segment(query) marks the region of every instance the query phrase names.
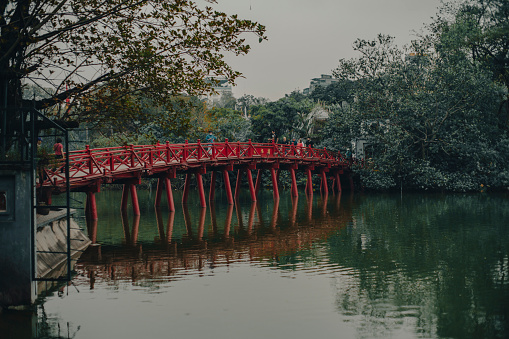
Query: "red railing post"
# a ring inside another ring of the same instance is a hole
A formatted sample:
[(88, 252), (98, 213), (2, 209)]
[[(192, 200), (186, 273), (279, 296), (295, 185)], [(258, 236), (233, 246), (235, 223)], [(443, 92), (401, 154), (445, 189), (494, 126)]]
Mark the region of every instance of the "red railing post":
[(109, 154), (109, 163), (110, 167), (109, 165), (110, 172), (113, 172), (115, 168), (114, 165), (114, 161), (113, 152), (111, 152), (108, 148), (107, 151)]
[(252, 157), (254, 153), (253, 151), (253, 147), (251, 139), (249, 139), (248, 142), (248, 157)]
[(131, 168), (134, 168), (135, 164), (134, 158), (135, 160), (134, 150), (134, 146), (132, 143), (130, 146), (130, 154), (131, 164)]
[(88, 163), (89, 174), (93, 174), (93, 163), (91, 153), (91, 151), (88, 144), (87, 146), (86, 144), (85, 151), (87, 155), (88, 159), (87, 163)]
[(157, 149), (157, 145), (155, 146), (151, 146), (149, 152), (149, 163), (151, 169), (153, 166), (153, 160), (154, 154), (154, 150)]
[(198, 159), (196, 160), (201, 160), (202, 156), (201, 141), (200, 139), (197, 139), (197, 141), (198, 153), (197, 151)]
[(183, 158), (183, 162), (186, 162), (188, 157), (188, 141), (186, 138), (184, 148), (182, 154)]
[(169, 163), (170, 161), (170, 146), (169, 141), (166, 141), (166, 162)]
[(225, 145), (226, 153), (226, 157), (229, 157), (230, 153), (229, 145), (228, 140), (228, 138), (225, 138)]

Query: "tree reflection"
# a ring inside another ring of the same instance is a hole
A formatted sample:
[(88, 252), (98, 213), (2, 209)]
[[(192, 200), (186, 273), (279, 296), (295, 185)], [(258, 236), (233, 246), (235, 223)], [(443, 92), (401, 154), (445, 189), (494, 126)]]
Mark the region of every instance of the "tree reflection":
[[(336, 305), (343, 314), (364, 317), (359, 326), (359, 332), (369, 336), (378, 333), (385, 328), (397, 329), (403, 321), (410, 319), (415, 323), (416, 332), (431, 336), (458, 338), (492, 338), (503, 337), (509, 333), (509, 292), (507, 280), (508, 231), (505, 226), (509, 220), (509, 207), (506, 200), (495, 199), (497, 204), (504, 203), (507, 208), (492, 208), (492, 197), (478, 196), (435, 196), (409, 195), (403, 201), (397, 196), (364, 197), (357, 201), (351, 225), (328, 240), (329, 259), (338, 265), (349, 269), (348, 277), (343, 274), (336, 275), (337, 298)], [(354, 275), (359, 281), (356, 289), (344, 289), (344, 281)]]
[[(77, 268), (82, 277), (87, 277), (91, 288), (99, 281), (109, 284), (153, 284), (186, 278), (192, 275), (213, 274), (215, 268), (239, 261), (256, 262), (257, 266), (273, 268), (284, 271), (299, 271), (303, 274), (326, 274), (331, 278), (335, 306), (342, 319), (356, 326), (358, 337), (396, 337), (404, 330), (412, 329), (415, 337), (462, 338), (505, 338), (509, 332), (509, 229), (509, 202), (505, 196), (488, 195), (394, 195), (352, 196), (340, 195), (273, 199), (246, 204), (239, 203), (218, 208), (211, 204), (209, 209), (186, 207), (176, 212), (156, 210), (155, 241), (134, 239), (136, 219), (130, 225), (123, 223), (125, 242), (122, 246), (102, 245), (101, 256), (93, 255), (87, 251), (79, 260)], [(139, 232), (143, 231), (143, 222), (138, 221)]]

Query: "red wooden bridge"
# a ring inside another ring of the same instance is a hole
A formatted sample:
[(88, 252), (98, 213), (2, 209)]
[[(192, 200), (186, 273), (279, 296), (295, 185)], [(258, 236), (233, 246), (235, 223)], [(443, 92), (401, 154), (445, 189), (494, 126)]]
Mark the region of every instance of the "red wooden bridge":
[[(158, 178), (155, 206), (159, 206), (165, 186), (169, 210), (175, 211), (174, 203), (170, 179), (175, 178), (177, 173), (186, 174), (182, 202), (187, 203), (189, 188), (192, 175), (196, 177), (201, 207), (207, 207), (202, 177), (207, 171), (211, 172), (211, 182), (208, 200), (214, 200), (216, 173), (221, 172), (224, 179), (228, 204), (233, 204), (240, 191), (242, 174), (246, 172), (251, 198), (255, 202), (261, 183), (261, 170), (270, 170), (274, 197), (279, 198), (278, 181), (280, 169), (290, 171), (292, 182), (291, 191), (294, 196), (298, 195), (295, 171), (299, 170), (307, 173), (306, 194), (313, 194), (312, 183), (312, 174), (318, 174), (321, 179), (321, 189), (328, 194), (327, 173), (333, 178), (333, 189), (341, 192), (341, 175), (347, 175), (352, 186), (350, 164), (339, 152), (332, 152), (327, 150), (271, 143), (231, 142), (226, 141), (210, 144), (198, 143), (169, 144), (137, 145), (92, 149), (87, 146), (84, 150), (73, 151), (66, 153), (66, 160), (40, 170), (37, 186), (38, 196), (43, 196), (47, 204), (51, 204), (51, 195), (66, 191), (68, 174), (70, 191), (87, 192), (86, 210), (93, 219), (97, 219), (97, 213), (94, 194), (99, 192), (102, 184), (115, 183), (124, 185), (121, 209), (126, 210), (130, 191), (135, 216), (140, 215), (136, 187), (143, 177)], [(238, 170), (234, 196), (232, 192), (229, 177), (229, 171)], [(250, 170), (258, 170), (255, 184)], [(68, 172), (65, 170), (68, 162)]]

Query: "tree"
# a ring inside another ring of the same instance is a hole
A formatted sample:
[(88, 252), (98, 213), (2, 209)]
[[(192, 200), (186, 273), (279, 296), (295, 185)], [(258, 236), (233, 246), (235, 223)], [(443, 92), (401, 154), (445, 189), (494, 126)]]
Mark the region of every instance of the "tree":
[(263, 105), (269, 102), (269, 100), (265, 98), (260, 97), (256, 98), (252, 95), (245, 94), (237, 100), (237, 109), (241, 110), (244, 114), (246, 116), (248, 116), (248, 110), (249, 112), (251, 106), (258, 105)]
[(367, 185), (378, 188), (394, 187), (398, 183), (404, 181), (406, 187), (422, 189), (447, 189), (465, 191), (478, 189), (482, 185), (504, 186), (505, 182), (503, 171), (508, 162), (507, 156), (497, 150), (498, 144), (505, 144), (507, 137), (497, 129), (496, 105), (503, 91), (491, 81), (491, 74), (466, 58), (456, 54), (445, 54), (438, 51), (437, 47), (441, 41), (437, 35), (424, 37), (407, 49), (398, 49), (392, 42), (392, 38), (380, 35), (373, 41), (358, 40), (354, 46), (360, 53), (360, 58), (341, 61), (334, 74), (341, 79), (355, 81), (354, 93), (355, 99), (347, 109), (337, 109), (325, 131), (329, 138), (337, 138), (345, 143), (359, 137), (369, 140), (374, 148), (373, 157), (374, 167), (361, 169)]
[[(494, 80), (509, 89), (509, 2), (505, 0), (466, 0), (457, 5), (448, 2), (441, 10), (438, 17), (430, 27), (432, 32), (440, 36), (439, 51), (448, 54), (459, 54), (468, 55), (472, 61), (480, 65), (490, 71)], [(500, 104), (499, 111), (502, 128), (509, 128), (509, 103), (507, 95)]]
[(229, 141), (247, 141), (251, 132), (251, 127), (250, 120), (245, 118), (242, 112), (227, 108), (214, 108), (207, 112), (207, 119), (209, 122), (209, 130), (214, 132), (214, 134), (223, 142), (227, 137)]
[[(0, 2), (0, 89), (2, 106), (23, 107), (22, 91), (25, 83), (50, 89), (45, 97), (31, 103), (38, 109), (60, 107), (56, 111), (60, 119), (80, 121), (89, 120), (106, 122), (111, 117), (121, 118), (123, 113), (129, 120), (133, 111), (135, 115), (141, 113), (141, 107), (135, 96), (142, 94), (156, 104), (170, 110), (175, 97), (182, 94), (193, 95), (210, 91), (210, 84), (205, 79), (211, 75), (220, 75), (232, 82), (241, 74), (226, 64), (223, 52), (229, 52), (239, 55), (249, 52), (250, 48), (242, 34), (251, 32), (261, 41), (265, 38), (265, 27), (258, 23), (242, 19), (235, 15), (229, 16), (208, 6), (201, 8), (192, 0), (107, 0), (103, 1), (87, 0), (5, 0)], [(5, 129), (9, 129), (16, 120), (15, 115), (11, 115)], [(174, 114), (167, 114), (166, 119), (179, 118)], [(106, 110), (113, 103), (116, 109)]]
[(306, 123), (306, 119), (313, 108), (315, 104), (309, 98), (298, 92), (294, 92), (277, 101), (251, 107), (251, 121), (252, 125), (253, 139), (260, 142), (266, 142), (271, 135), (271, 131), (275, 131), (280, 140), (283, 135), (288, 138), (297, 137), (305, 137), (308, 126)]
[(349, 102), (352, 100), (351, 94), (351, 90), (353, 86), (352, 81), (347, 80), (342, 82), (334, 83), (328, 86), (319, 86), (314, 89), (309, 95), (311, 99), (317, 102), (322, 102), (326, 104), (340, 104), (344, 102), (344, 101)]

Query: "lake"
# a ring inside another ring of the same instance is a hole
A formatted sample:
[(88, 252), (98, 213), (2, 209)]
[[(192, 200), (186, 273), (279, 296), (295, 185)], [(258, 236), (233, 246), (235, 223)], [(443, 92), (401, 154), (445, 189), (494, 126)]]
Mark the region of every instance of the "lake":
[[(292, 199), (289, 191), (282, 191), (279, 201), (275, 202), (270, 191), (261, 192), (259, 201), (252, 205), (246, 192), (234, 206), (227, 205), (225, 194), (217, 190), (215, 205), (199, 208), (197, 196), (193, 191), (186, 208), (176, 203), (177, 212), (169, 213), (164, 202), (158, 212), (153, 208), (154, 192), (139, 191), (141, 218), (134, 217), (131, 211), (122, 216), (120, 211), (121, 191), (104, 191), (97, 194), (99, 218), (96, 237), (98, 245), (89, 247), (76, 264), (76, 274), (72, 283), (44, 297), (35, 312), (5, 312), (0, 315), (0, 328), (8, 338), (126, 338), (306, 338), (509, 338), (509, 194), (361, 194), (323, 197), (316, 193), (311, 200), (302, 191), (297, 199)], [(85, 219), (79, 216), (80, 225), (86, 227)], [(176, 202), (182, 199), (178, 192), (174, 192)], [(83, 200), (85, 196), (76, 194), (74, 199)]]

